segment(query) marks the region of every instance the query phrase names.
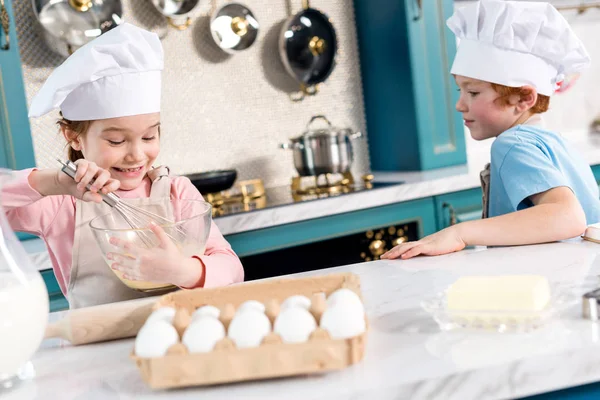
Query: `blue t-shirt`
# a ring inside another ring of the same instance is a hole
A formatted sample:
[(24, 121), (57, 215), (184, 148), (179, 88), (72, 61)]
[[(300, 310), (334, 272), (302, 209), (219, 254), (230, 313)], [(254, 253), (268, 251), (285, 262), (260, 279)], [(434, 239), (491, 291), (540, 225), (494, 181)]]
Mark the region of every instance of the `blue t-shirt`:
[(489, 207), (488, 212), (489, 217), (497, 216), (534, 206), (528, 197), (556, 187), (565, 186), (571, 188), (586, 214), (587, 225), (600, 222), (600, 198), (598, 186), (589, 165), (579, 152), (577, 151), (558, 134), (534, 125), (517, 125), (498, 136), (492, 145), (491, 151)]

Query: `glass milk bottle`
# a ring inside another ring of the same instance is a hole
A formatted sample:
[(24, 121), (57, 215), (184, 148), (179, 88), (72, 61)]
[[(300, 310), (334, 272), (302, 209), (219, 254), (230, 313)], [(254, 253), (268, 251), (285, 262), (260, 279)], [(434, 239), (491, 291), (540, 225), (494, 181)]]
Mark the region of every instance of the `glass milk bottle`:
[[(38, 348), (43, 338), (48, 318), (49, 307), (47, 290), (42, 278), (30, 259), (24, 248), (9, 225), (0, 200), (0, 387), (10, 387), (15, 381), (20, 379), (21, 368), (25, 366)], [(10, 170), (0, 169), (0, 192), (12, 176)]]

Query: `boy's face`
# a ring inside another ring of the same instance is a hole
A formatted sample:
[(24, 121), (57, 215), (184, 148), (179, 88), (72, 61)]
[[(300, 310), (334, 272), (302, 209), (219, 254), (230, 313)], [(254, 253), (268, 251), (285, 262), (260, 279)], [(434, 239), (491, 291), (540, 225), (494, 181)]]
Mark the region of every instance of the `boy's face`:
[(108, 170), (113, 178), (120, 181), (120, 190), (131, 190), (136, 188), (140, 185), (146, 174), (151, 168), (159, 153), (160, 147), (159, 137), (160, 113), (147, 114), (92, 121), (86, 134), (82, 135), (80, 140), (81, 148), (86, 160), (94, 162), (101, 168)]
[[(497, 100), (500, 96), (493, 88), (489, 82), (482, 81), (458, 75), (456, 75), (455, 79), (460, 91), (460, 96), (455, 109), (461, 113), (465, 124), (468, 128), (473, 139), (478, 140), (482, 140), (497, 136), (518, 123), (524, 122), (519, 120), (523, 114), (510, 105), (502, 106)], [(518, 102), (518, 99), (511, 99)]]

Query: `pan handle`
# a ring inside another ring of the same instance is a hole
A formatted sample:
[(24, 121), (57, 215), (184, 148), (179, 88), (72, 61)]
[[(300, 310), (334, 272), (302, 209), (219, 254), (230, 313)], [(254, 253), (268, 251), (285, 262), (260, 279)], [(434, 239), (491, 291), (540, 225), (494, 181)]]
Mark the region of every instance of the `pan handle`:
[(171, 17), (167, 17), (167, 21), (170, 26), (180, 31), (186, 30), (191, 24), (191, 19), (188, 15), (185, 22), (180, 24), (176, 23)]
[(417, 21), (423, 18), (423, 9), (422, 0), (414, 0), (414, 6), (416, 9), (415, 15), (413, 17), (413, 21)]

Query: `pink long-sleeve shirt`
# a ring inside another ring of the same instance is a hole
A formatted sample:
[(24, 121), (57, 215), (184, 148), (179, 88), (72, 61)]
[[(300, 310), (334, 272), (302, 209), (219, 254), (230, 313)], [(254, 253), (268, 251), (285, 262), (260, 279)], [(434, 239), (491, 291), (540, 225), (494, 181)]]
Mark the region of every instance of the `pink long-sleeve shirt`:
[[(2, 202), (9, 222), (13, 230), (29, 233), (38, 236), (44, 240), (52, 262), (55, 275), (62, 292), (66, 297), (69, 284), (72, 264), (72, 250), (74, 242), (76, 198), (69, 195), (43, 196), (29, 185), (28, 178), (33, 169), (15, 171), (15, 178), (3, 187)], [(204, 287), (213, 287), (222, 286), (243, 281), (244, 273), (241, 262), (213, 221), (204, 256), (198, 255), (205, 267)], [(171, 187), (171, 198), (203, 200), (202, 196), (187, 177), (173, 177)], [(133, 190), (116, 192), (121, 198), (138, 198), (150, 196), (151, 182), (147, 177), (139, 187)]]

